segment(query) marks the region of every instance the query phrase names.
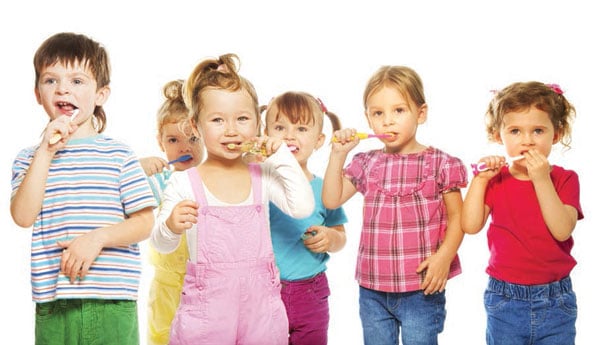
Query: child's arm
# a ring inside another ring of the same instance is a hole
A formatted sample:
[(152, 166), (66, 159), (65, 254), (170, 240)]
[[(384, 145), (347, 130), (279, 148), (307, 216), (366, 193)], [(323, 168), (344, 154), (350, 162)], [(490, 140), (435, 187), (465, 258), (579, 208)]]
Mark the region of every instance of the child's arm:
[(328, 164), (324, 175), (323, 182), (322, 202), (326, 208), (333, 209), (338, 208), (357, 192), (356, 188), (348, 179), (343, 176), (343, 169), (348, 153), (358, 144), (359, 140), (354, 129), (345, 129), (334, 132), (334, 137), (337, 139), (331, 143), (332, 147)]
[(462, 208), (461, 217), (461, 226), (463, 231), (468, 234), (476, 234), (483, 228), (489, 215), (490, 209), (485, 203), (485, 195), (488, 184), (491, 178), (498, 174), (501, 168), (505, 165), (505, 161), (504, 157), (498, 156), (489, 156), (481, 159), (479, 163), (485, 163), (489, 170), (483, 171), (474, 176), (467, 191)]
[(535, 191), (541, 210), (543, 218), (549, 230), (554, 238), (559, 241), (565, 241), (570, 237), (575, 227), (578, 217), (578, 212), (575, 207), (563, 203), (559, 197), (550, 176), (550, 166), (546, 157), (542, 155), (536, 150), (531, 150), (524, 154), (527, 161), (527, 168), (529, 176), (534, 186)]
[(34, 223), (42, 208), (49, 168), (56, 151), (63, 148), (65, 144), (62, 140), (54, 145), (49, 145), (47, 140), (54, 132), (52, 125), (55, 121), (48, 124), (47, 133), (34, 154), (31, 162), (27, 170), (24, 174), (23, 179), (11, 200), (11, 215), (15, 223), (23, 228), (31, 227)]
[(145, 157), (139, 159), (141, 165), (147, 177), (161, 172), (165, 168), (169, 167), (166, 160), (160, 157), (151, 156)]
[(423, 289), (425, 294), (429, 294), (444, 291), (447, 282), (450, 266), (457, 253), (459, 247), (464, 237), (464, 233), (461, 228), (461, 214), (463, 202), (461, 192), (459, 190), (447, 192), (442, 195), (447, 212), (447, 226), (445, 236), (442, 243), (435, 254), (434, 254), (422, 262), (417, 269), (417, 274), (426, 270), (425, 276), (421, 285), (421, 289)]
[(315, 235), (308, 238), (304, 241), (305, 246), (311, 251), (315, 253), (336, 252), (342, 249), (346, 243), (346, 235), (344, 225), (338, 225), (329, 227), (325, 226), (319, 226), (315, 225), (307, 229), (308, 232), (316, 231)]
[[(308, 217), (314, 211), (314, 198), (312, 189), (308, 181), (296, 159), (285, 145), (279, 145), (273, 154), (266, 159), (263, 164), (263, 173), (267, 173), (269, 182), (268, 189), (269, 199), (283, 212), (295, 218), (301, 218)], [(270, 142), (279, 140), (274, 138), (267, 138), (267, 147), (271, 147)]]
[(149, 237), (154, 221), (153, 209), (148, 207), (134, 213), (130, 214), (128, 218), (122, 222), (109, 226), (97, 229), (67, 241), (57, 241), (57, 245), (64, 249), (62, 254), (60, 266), (63, 273), (70, 277), (71, 283), (75, 281), (78, 275), (82, 280), (87, 274), (90, 267), (99, 255), (103, 248), (125, 246), (139, 242)]

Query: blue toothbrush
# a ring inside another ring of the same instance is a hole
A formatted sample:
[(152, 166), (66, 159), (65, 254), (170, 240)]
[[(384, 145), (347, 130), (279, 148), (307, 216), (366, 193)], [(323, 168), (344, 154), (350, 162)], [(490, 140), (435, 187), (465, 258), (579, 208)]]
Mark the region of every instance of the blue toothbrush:
[(192, 156), (190, 155), (183, 155), (174, 160), (168, 162), (168, 166), (169, 165), (176, 163), (186, 161), (192, 159)]

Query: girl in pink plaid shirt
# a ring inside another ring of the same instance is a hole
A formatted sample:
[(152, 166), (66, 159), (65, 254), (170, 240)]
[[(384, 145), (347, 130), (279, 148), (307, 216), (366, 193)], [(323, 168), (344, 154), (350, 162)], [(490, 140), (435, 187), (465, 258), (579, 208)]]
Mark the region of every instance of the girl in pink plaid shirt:
[(459, 224), (463, 200), (459, 189), (467, 185), (467, 171), (461, 160), (433, 147), (421, 144), (416, 139), (417, 127), (426, 121), (428, 110), (420, 77), (414, 70), (403, 66), (383, 66), (373, 75), (367, 84), (363, 98), (365, 113), (369, 126), (384, 144), (384, 148), (356, 154), (347, 167), (343, 168), (348, 154), (359, 143), (356, 129), (345, 129), (335, 132), (329, 163), (325, 173), (322, 198), (326, 208), (337, 208), (358, 192), (364, 195), (363, 222), (356, 271), (356, 277), (360, 286), (359, 301), (364, 344), (398, 344), (401, 332), (402, 344), (437, 344), (438, 334), (442, 331), (445, 318), (445, 286), (448, 279), (460, 273), (457, 251), (464, 235)]

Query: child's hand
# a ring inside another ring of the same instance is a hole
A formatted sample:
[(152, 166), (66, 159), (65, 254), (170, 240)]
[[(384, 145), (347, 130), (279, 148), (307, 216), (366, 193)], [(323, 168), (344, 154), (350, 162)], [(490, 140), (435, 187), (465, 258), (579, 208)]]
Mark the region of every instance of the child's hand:
[(332, 251), (332, 247), (336, 245), (336, 240), (338, 236), (337, 232), (339, 232), (338, 230), (325, 226), (315, 225), (308, 228), (305, 233), (307, 235), (303, 242), (307, 249), (315, 253), (324, 253)]
[(262, 154), (254, 154), (252, 158), (254, 162), (264, 162), (266, 159), (268, 157), (277, 151), (284, 142), (279, 138), (272, 137), (266, 136), (259, 137), (255, 137), (250, 140), (256, 143), (255, 145), (261, 149)]
[[(58, 150), (64, 147), (68, 139), (73, 132), (75, 132), (79, 125), (71, 121), (71, 117), (66, 115), (61, 115), (52, 121), (48, 124), (44, 133), (42, 141), (44, 143), (49, 147), (53, 149)], [(56, 134), (60, 134), (61, 137), (62, 138), (52, 145), (51, 140)]]
[(181, 234), (192, 227), (192, 225), (197, 223), (198, 211), (199, 205), (195, 202), (191, 200), (183, 200), (176, 205), (172, 211), (170, 215), (165, 222), (166, 226), (175, 234)]
[(165, 168), (169, 168), (166, 160), (162, 158), (158, 157), (154, 157), (146, 157), (140, 158), (140, 163), (146, 175), (149, 176), (159, 173)]
[(63, 249), (60, 264), (60, 268), (63, 273), (70, 278), (71, 285), (75, 282), (78, 277), (82, 281), (88, 273), (91, 266), (100, 253), (103, 248), (103, 245), (97, 237), (95, 232), (90, 232), (67, 241), (57, 241), (57, 245)]
[(445, 288), (448, 278), (450, 265), (453, 258), (448, 259), (438, 252), (429, 257), (420, 264), (417, 269), (417, 273), (422, 275), (422, 280), (420, 288), (424, 290), (424, 295), (432, 294), (438, 292), (442, 292)]
[(476, 177), (484, 178), (489, 180), (490, 179), (499, 173), (501, 168), (507, 164), (505, 157), (501, 156), (486, 156), (479, 160), (478, 164), (484, 163), (487, 170), (481, 171), (477, 173)]
[(550, 164), (546, 156), (540, 153), (538, 150), (532, 149), (522, 155), (525, 157), (527, 169), (529, 177), (532, 181), (536, 181), (544, 178), (548, 178), (551, 170)]
[(355, 147), (357, 146), (360, 140), (357, 134), (356, 129), (352, 128), (348, 128), (344, 129), (338, 130), (333, 133), (333, 137), (337, 140), (332, 141), (332, 151), (336, 152), (340, 152), (347, 153)]

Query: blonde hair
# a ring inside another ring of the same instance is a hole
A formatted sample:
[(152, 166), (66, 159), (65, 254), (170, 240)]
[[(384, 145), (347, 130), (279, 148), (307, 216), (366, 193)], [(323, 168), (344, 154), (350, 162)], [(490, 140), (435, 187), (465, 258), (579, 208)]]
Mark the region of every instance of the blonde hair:
[(403, 95), (405, 99), (410, 100), (419, 108), (426, 103), (422, 81), (419, 75), (411, 68), (404, 66), (388, 66), (381, 66), (371, 77), (368, 81), (363, 96), (363, 105), (366, 111), (367, 107), (367, 100), (374, 92), (378, 91), (385, 86), (395, 88)]
[(237, 55), (233, 54), (225, 54), (216, 59), (212, 58), (207, 59), (199, 63), (194, 69), (186, 81), (183, 94), (185, 103), (190, 112), (191, 120), (197, 126), (199, 122), (199, 115), (203, 106), (202, 93), (208, 89), (220, 89), (234, 92), (240, 90), (245, 90), (250, 96), (254, 105), (257, 123), (260, 124), (258, 117), (259, 111), (258, 97), (254, 87), (248, 80), (238, 74), (239, 66), (239, 59)]
[(275, 120), (277, 120), (282, 116), (287, 117), (291, 123), (295, 124), (299, 123), (304, 124), (317, 124), (320, 133), (323, 128), (324, 114), (328, 117), (332, 125), (333, 131), (341, 129), (341, 124), (339, 118), (333, 113), (327, 110), (322, 101), (305, 92), (298, 92), (288, 91), (274, 98), (270, 101), (268, 106), (261, 107), (261, 110), (266, 111), (267, 116), (270, 112), (275, 112)]
[(532, 106), (548, 114), (555, 130), (558, 134), (560, 138), (560, 142), (565, 148), (570, 148), (572, 125), (575, 115), (575, 108), (566, 99), (557, 85), (546, 84), (535, 81), (529, 82), (517, 82), (509, 85), (500, 91), (496, 92), (489, 104), (485, 117), (486, 129), (489, 139), (493, 141), (496, 133), (499, 132), (502, 126), (504, 115), (510, 112), (515, 112), (526, 110)]
[(180, 125), (180, 130), (187, 135), (191, 135), (191, 133), (187, 133), (189, 122), (189, 112), (183, 98), (183, 92), (184, 80), (174, 80), (167, 83), (163, 87), (163, 94), (165, 98), (157, 113), (157, 128), (159, 137), (161, 137), (163, 133), (163, 129), (165, 125), (175, 123)]

